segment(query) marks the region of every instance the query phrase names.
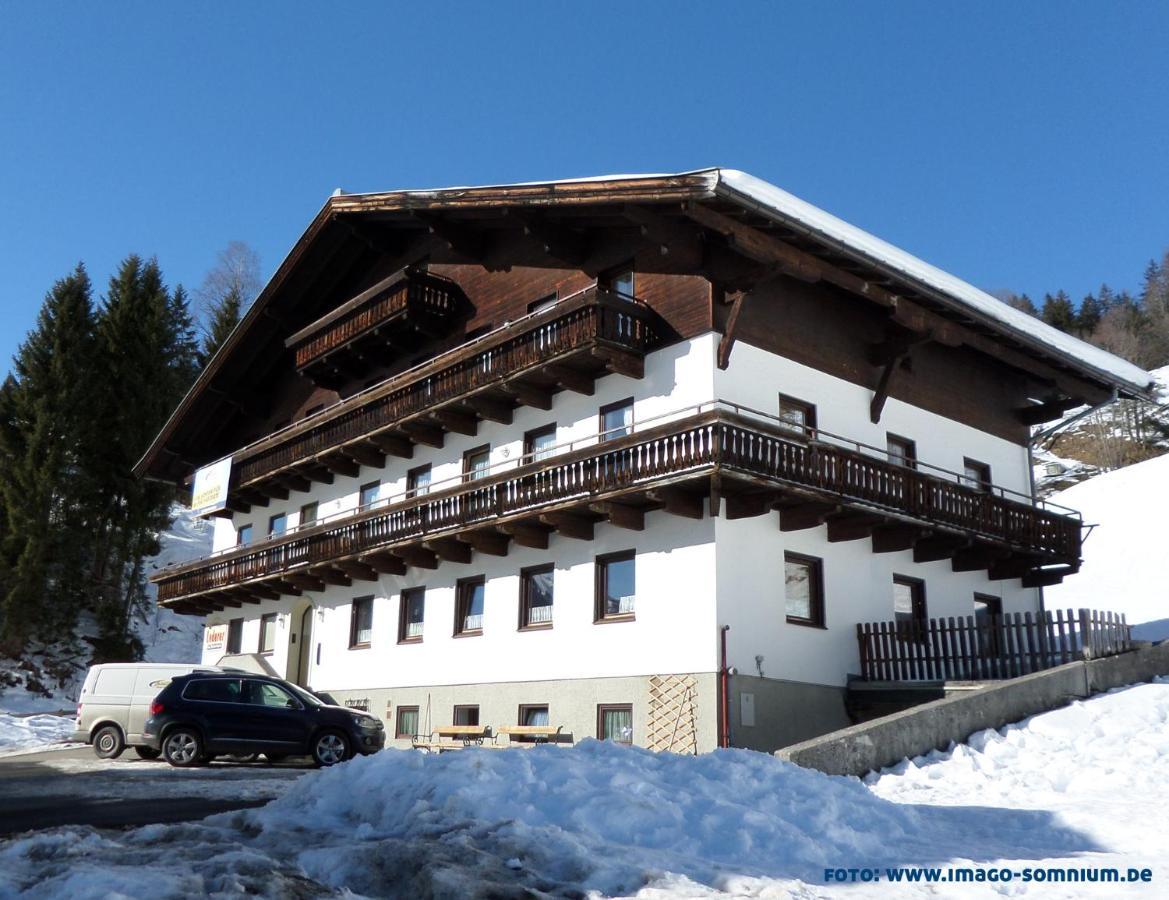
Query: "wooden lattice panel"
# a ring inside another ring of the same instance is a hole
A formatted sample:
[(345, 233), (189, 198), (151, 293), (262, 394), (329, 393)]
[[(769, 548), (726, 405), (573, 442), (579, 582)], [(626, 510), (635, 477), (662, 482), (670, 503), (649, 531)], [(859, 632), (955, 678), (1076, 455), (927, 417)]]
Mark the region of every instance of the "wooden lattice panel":
[(694, 675), (679, 675), (659, 676), (650, 676), (649, 692), (650, 696), (647, 735), (647, 746), (650, 750), (697, 754), (697, 729), (696, 688)]

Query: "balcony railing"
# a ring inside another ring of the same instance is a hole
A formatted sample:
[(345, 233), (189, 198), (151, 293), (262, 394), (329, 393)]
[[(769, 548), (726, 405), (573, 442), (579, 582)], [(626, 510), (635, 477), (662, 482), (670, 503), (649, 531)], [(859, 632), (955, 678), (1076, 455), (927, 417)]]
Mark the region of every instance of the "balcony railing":
[(304, 369), (361, 337), (399, 318), (422, 317), (425, 322), (451, 322), (471, 312), (470, 304), (455, 282), (426, 273), (407, 271), (399, 276), (359, 296), (331, 314), (290, 337), (286, 343), (295, 350), (295, 363), (298, 370)]
[(678, 411), (635, 425), (633, 433), (611, 440), (591, 439), (556, 448), (538, 462), (525, 458), (492, 468), (482, 479), (431, 484), (429, 493), (387, 499), (386, 505), (340, 516), (259, 544), (164, 570), (153, 578), (160, 583), (159, 599), (174, 600), (376, 552), (382, 553), (469, 530), (484, 531), (617, 495), (633, 502), (662, 486), (695, 483), (719, 472), (724, 492), (765, 489), (859, 508), (873, 514), (968, 535), (1047, 562), (1078, 562), (1081, 524), (1077, 515), (1017, 500), (964, 485), (957, 474), (910, 469), (866, 453), (860, 443), (850, 447), (796, 436), (779, 419), (719, 401)]
[(499, 329), (336, 404), (307, 419), (240, 450), (233, 457), (239, 486), (244, 486), (316, 456), (384, 432), (413, 419), (422, 418), (449, 403), (456, 403), (581, 350), (607, 346), (642, 356), (661, 339), (654, 314), (648, 306), (594, 287)]

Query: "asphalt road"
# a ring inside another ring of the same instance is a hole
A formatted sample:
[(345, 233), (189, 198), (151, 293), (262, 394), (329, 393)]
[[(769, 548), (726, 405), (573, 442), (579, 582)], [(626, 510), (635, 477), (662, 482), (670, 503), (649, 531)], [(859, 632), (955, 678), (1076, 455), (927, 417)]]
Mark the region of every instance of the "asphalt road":
[(130, 750), (117, 760), (99, 760), (89, 747), (47, 751), (0, 758), (0, 836), (66, 825), (89, 825), (97, 827), (122, 827), (195, 820), (217, 813), (259, 806), (282, 794), (293, 781), (309, 769), (289, 762), (274, 766), (263, 763), (243, 764), (216, 762), (208, 766), (191, 769), (175, 769), (164, 762), (141, 760)]

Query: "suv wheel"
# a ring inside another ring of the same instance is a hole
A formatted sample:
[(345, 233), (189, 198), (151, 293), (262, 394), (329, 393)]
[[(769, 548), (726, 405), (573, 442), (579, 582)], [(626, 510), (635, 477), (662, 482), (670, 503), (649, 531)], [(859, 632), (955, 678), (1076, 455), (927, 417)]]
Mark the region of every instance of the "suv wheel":
[(114, 759), (120, 756), (125, 748), (124, 740), (120, 729), (114, 725), (107, 725), (102, 727), (94, 734), (93, 741), (94, 752), (100, 759)]
[(204, 760), (202, 742), (198, 732), (190, 728), (180, 727), (174, 729), (167, 734), (163, 741), (162, 752), (167, 762), (176, 767), (189, 767), (199, 765)]
[(326, 731), (318, 735), (314, 740), (312, 750), (312, 756), (314, 763), (318, 766), (331, 766), (346, 760), (349, 755), (349, 743), (347, 739), (342, 733), (335, 731)]

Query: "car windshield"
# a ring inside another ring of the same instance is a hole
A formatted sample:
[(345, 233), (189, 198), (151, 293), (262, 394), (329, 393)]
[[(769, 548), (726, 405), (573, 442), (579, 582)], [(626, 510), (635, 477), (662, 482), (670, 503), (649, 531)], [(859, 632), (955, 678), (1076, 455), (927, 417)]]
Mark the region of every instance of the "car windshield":
[(320, 700), (308, 691), (288, 682), (283, 682), (284, 686), (295, 693), (295, 695), (308, 705), (314, 707), (319, 707), (323, 705)]

